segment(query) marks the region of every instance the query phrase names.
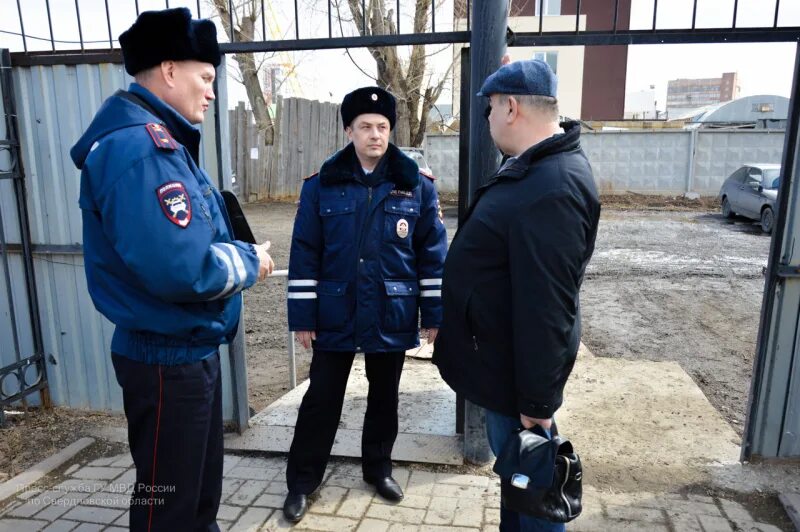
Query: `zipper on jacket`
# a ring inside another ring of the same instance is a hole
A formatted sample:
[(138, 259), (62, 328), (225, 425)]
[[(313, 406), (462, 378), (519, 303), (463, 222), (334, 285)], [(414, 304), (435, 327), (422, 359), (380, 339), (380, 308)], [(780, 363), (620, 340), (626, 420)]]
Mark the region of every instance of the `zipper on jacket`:
[(476, 336), (473, 335), (472, 337), (474, 346), (474, 350), (476, 351), (480, 350), (479, 349), (477, 341)]
[(357, 322), (358, 308), (358, 284), (361, 267), (362, 262), (363, 264), (362, 250), (365, 232), (368, 230), (368, 222), (370, 215), (372, 195), (372, 186), (368, 187), (368, 199), (365, 222), (362, 228), (361, 234), (359, 239), (359, 243), (357, 257), (357, 263), (356, 278), (354, 290), (355, 298), (356, 299), (355, 312), (353, 317), (354, 331), (354, 342), (356, 349), (358, 346), (358, 326)]
[(200, 205), (200, 209), (210, 228), (212, 232), (212, 234), (216, 234), (216, 229), (214, 225), (210, 213), (205, 204), (201, 199)]

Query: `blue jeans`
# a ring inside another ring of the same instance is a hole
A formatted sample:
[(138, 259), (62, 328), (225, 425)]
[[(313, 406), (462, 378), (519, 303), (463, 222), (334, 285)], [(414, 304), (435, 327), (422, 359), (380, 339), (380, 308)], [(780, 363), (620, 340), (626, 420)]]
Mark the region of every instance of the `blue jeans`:
[[(501, 507), (501, 515), (500, 532), (564, 532), (566, 526), (562, 523), (556, 523), (511, 511)], [(485, 409), (487, 433), (490, 447), (497, 457), (514, 430), (521, 427), (519, 416), (510, 417)]]

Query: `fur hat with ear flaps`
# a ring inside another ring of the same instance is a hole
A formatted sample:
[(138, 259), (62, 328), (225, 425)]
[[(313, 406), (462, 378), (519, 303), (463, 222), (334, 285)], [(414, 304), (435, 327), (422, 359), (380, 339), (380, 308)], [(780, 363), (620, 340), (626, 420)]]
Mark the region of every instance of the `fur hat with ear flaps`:
[(133, 25), (119, 37), (126, 70), (131, 76), (166, 61), (194, 60), (211, 64), (217, 68), (222, 60), (216, 36), (216, 27), (212, 21), (206, 19), (192, 20), (190, 9), (183, 7), (158, 11), (148, 11), (141, 13)]

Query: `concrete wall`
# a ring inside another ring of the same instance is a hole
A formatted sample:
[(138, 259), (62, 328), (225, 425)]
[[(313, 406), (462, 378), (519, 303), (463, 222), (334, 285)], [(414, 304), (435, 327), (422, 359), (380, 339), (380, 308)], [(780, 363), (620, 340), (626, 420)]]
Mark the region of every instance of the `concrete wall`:
[[(583, 132), (582, 146), (592, 165), (598, 187), (605, 193), (619, 193), (630, 192), (660, 194), (676, 194), (693, 191), (706, 195), (716, 195), (724, 179), (738, 167), (746, 163), (781, 163), (785, 132), (772, 130), (746, 130), (733, 131), (711, 130), (664, 130), (660, 131), (623, 131)], [(443, 192), (458, 192), (458, 135), (427, 135), (425, 142), (425, 156), (433, 172), (438, 177), (439, 190)]]
[(436, 178), (437, 189), (441, 192), (458, 192), (458, 184), (459, 144), (459, 137), (456, 135), (446, 135), (428, 134), (425, 138), (423, 145), (426, 160)]

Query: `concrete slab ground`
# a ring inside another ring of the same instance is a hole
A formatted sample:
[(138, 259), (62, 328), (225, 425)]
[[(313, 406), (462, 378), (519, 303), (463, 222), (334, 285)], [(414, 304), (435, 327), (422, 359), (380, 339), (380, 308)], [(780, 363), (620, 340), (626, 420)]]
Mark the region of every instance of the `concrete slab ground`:
[[(457, 465), (462, 463), (462, 438), (455, 433), (455, 395), (439, 377), (435, 367), (428, 361), (421, 361), (409, 358), (406, 362), (401, 379), (399, 405), (399, 432), (393, 455), (396, 460)], [(226, 438), (226, 448), (232, 450), (288, 452), (300, 403), (308, 387), (307, 380), (249, 420), (251, 428), (242, 435), (231, 435)], [(340, 423), (333, 449), (333, 456), (360, 457), (361, 435), (368, 388), (363, 356), (356, 356), (350, 376)], [(420, 353), (414, 350), (415, 356), (425, 356), (424, 348)]]

